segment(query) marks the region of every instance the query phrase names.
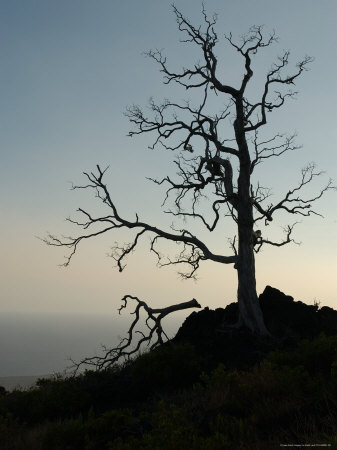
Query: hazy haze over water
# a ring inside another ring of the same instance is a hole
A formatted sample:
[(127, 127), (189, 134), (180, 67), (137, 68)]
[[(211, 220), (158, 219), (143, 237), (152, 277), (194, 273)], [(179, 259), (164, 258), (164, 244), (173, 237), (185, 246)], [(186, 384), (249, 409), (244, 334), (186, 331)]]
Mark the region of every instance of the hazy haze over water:
[[(0, 318), (0, 377), (40, 375), (62, 372), (70, 365), (69, 357), (77, 361), (82, 358), (92, 356), (99, 352), (101, 344), (113, 347), (119, 343), (119, 337), (125, 337), (128, 325), (134, 316), (116, 317), (116, 315), (107, 316), (99, 315), (52, 315), (42, 314), (38, 315), (18, 314), (3, 314)], [(167, 323), (166, 330), (171, 336), (178, 327), (181, 319), (177, 313), (176, 319), (172, 319)]]

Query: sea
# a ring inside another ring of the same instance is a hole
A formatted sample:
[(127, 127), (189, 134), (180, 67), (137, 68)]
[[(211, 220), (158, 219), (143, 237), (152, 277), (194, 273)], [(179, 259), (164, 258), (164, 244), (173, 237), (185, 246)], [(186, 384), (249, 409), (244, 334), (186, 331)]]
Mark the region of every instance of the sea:
[[(122, 338), (126, 336), (130, 324), (135, 316), (125, 317), (117, 315), (106, 315), (88, 314), (84, 315), (70, 314), (52, 314), (2, 313), (0, 317), (0, 385), (9, 390), (16, 389), (26, 389), (34, 385), (38, 378), (52, 377), (57, 374), (64, 375), (71, 373), (72, 360), (78, 362), (84, 358), (102, 354), (102, 345), (112, 348), (118, 345)], [(177, 312), (178, 317), (168, 319), (162, 324), (169, 338), (173, 337), (184, 319)]]

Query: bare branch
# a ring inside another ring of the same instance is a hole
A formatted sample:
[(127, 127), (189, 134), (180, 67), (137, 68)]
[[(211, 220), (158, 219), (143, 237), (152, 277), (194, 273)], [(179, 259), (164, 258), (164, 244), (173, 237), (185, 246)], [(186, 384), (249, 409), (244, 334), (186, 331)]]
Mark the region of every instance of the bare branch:
[[(163, 308), (152, 308), (144, 301), (135, 296), (129, 295), (125, 295), (122, 299), (122, 305), (118, 310), (120, 314), (127, 307), (128, 301), (136, 301), (136, 307), (132, 313), (135, 317), (129, 328), (127, 337), (123, 339), (117, 347), (110, 349), (103, 347), (104, 355), (86, 358), (77, 363), (73, 361), (74, 365), (75, 375), (81, 367), (86, 366), (93, 367), (97, 370), (104, 370), (109, 368), (118, 363), (121, 359), (128, 360), (134, 355), (141, 350), (142, 346), (145, 345), (151, 350), (170, 340), (162, 327), (162, 320), (171, 313), (191, 308), (201, 308), (200, 304), (195, 299)], [(140, 316), (142, 308), (147, 315), (145, 323), (147, 329), (147, 333), (135, 329), (140, 323)], [(135, 342), (135, 334), (142, 336)]]
[(256, 165), (260, 164), (263, 160), (271, 158), (280, 156), (289, 151), (299, 150), (302, 147), (295, 145), (296, 133), (289, 136), (285, 136), (281, 134), (277, 134), (272, 138), (268, 140), (259, 142), (258, 137), (258, 130), (254, 130), (254, 136), (252, 140), (254, 147), (255, 156), (251, 163), (251, 173), (252, 173)]
[(300, 198), (297, 194), (307, 185), (313, 181), (317, 177), (321, 176), (323, 173), (322, 171), (316, 172), (314, 163), (311, 163), (301, 170), (301, 179), (298, 186), (288, 191), (284, 198), (274, 206), (272, 205), (268, 208), (267, 215), (272, 216), (276, 210), (284, 210), (292, 214), (298, 214), (304, 216), (317, 215), (322, 217), (321, 215), (312, 209), (312, 203), (321, 198), (325, 192), (336, 188), (330, 178), (328, 182), (324, 187), (319, 190), (318, 194), (307, 199)]
[(112, 251), (110, 255), (116, 262), (120, 272), (122, 272), (126, 266), (126, 264), (122, 266), (122, 261), (129, 253), (133, 252), (137, 245), (139, 237), (144, 234), (146, 230), (144, 229), (138, 233), (137, 234), (133, 242), (128, 244), (126, 244), (122, 247), (119, 246), (117, 242), (115, 242), (115, 246), (111, 249)]
[(233, 251), (235, 255), (238, 255), (237, 247), (236, 242), (237, 237), (236, 235), (231, 239), (232, 238), (228, 238), (228, 240), (229, 244)]
[(201, 27), (196, 28), (189, 22), (177, 8), (173, 4), (173, 10), (176, 16), (178, 29), (187, 37), (180, 42), (188, 43), (192, 43), (200, 47), (203, 58), (203, 64), (196, 64), (193, 68), (189, 69), (183, 68), (182, 72), (178, 73), (172, 71), (168, 69), (166, 58), (162, 55), (161, 51), (157, 50), (148, 52), (147, 55), (156, 61), (161, 66), (161, 71), (164, 75), (164, 83), (169, 84), (172, 80), (187, 89), (201, 87), (211, 83), (216, 90), (230, 95), (235, 98), (239, 92), (233, 87), (221, 83), (216, 74), (217, 64), (217, 59), (214, 53), (214, 47), (218, 41), (218, 37), (215, 31), (214, 27), (217, 18), (214, 14), (211, 20), (209, 19), (204, 8), (202, 9), (205, 25), (204, 31)]
[[(220, 139), (218, 135), (218, 125), (229, 116), (230, 104), (220, 113), (213, 117), (203, 112), (208, 96), (207, 86), (204, 91), (204, 95), (200, 105), (197, 107), (192, 107), (188, 101), (183, 105), (165, 100), (160, 104), (156, 104), (151, 98), (149, 108), (153, 114), (152, 118), (148, 117), (139, 106), (135, 105), (128, 107), (125, 114), (131, 123), (135, 126), (135, 130), (128, 132), (130, 137), (140, 134), (151, 132), (155, 132), (157, 136), (154, 142), (150, 147), (152, 149), (159, 145), (169, 150), (186, 150), (193, 152), (193, 145), (191, 145), (192, 138), (200, 138), (205, 141), (206, 146), (213, 145), (219, 152), (231, 154), (238, 156), (239, 154), (238, 150), (224, 144), (225, 141)], [(178, 120), (178, 111), (186, 114), (185, 120)], [(174, 145), (171, 144), (171, 139), (178, 137), (178, 141), (174, 139)]]
[[(303, 72), (307, 70), (307, 66), (314, 60), (311, 56), (306, 56), (299, 62), (296, 65), (297, 70), (292, 74), (283, 75), (283, 69), (288, 65), (289, 61), (290, 52), (286, 51), (271, 68), (267, 75), (263, 94), (260, 102), (254, 104), (250, 104), (247, 99), (244, 99), (246, 112), (246, 120), (249, 125), (245, 127), (245, 132), (255, 130), (267, 123), (266, 116), (266, 111), (271, 112), (275, 109), (280, 108), (285, 102), (286, 98), (290, 98), (295, 96), (297, 92), (290, 91), (283, 93), (280, 91), (275, 90), (276, 98), (272, 100), (269, 99), (270, 89), (272, 86), (277, 85), (284, 86), (295, 85), (295, 81)], [(257, 109), (260, 113), (261, 119), (254, 124), (249, 120)]]
[(262, 32), (263, 26), (254, 26), (250, 28), (249, 33), (241, 37), (241, 44), (236, 44), (233, 40), (231, 32), (228, 36), (225, 36), (228, 41), (245, 59), (245, 68), (246, 72), (243, 78), (239, 92), (241, 96), (244, 94), (246, 87), (249, 81), (253, 75), (253, 71), (251, 67), (251, 55), (255, 55), (259, 49), (270, 46), (273, 42), (277, 42), (278, 38), (276, 37), (274, 31), (265, 41)]
[(285, 234), (285, 239), (279, 242), (270, 241), (267, 237), (267, 239), (261, 238), (256, 248), (254, 246), (254, 250), (257, 254), (259, 252), (264, 244), (280, 247), (292, 242), (300, 246), (300, 242), (296, 242), (291, 236), (294, 228), (299, 222), (295, 222), (294, 224), (290, 225), (289, 225), (285, 228), (283, 230)]
[[(190, 270), (186, 272), (179, 271), (178, 274), (183, 279), (196, 279), (196, 273), (199, 268), (201, 261), (206, 260), (200, 250), (191, 245), (187, 243), (182, 244), (183, 248), (179, 254), (175, 256), (175, 259), (173, 260), (168, 256), (164, 257), (156, 248), (156, 245), (160, 238), (161, 237), (157, 236), (151, 240), (151, 250), (156, 254), (158, 261), (157, 263), (158, 267), (161, 267), (173, 265), (184, 264), (189, 266)], [(189, 233), (185, 230), (178, 230), (183, 233)]]
[[(178, 243), (181, 242), (186, 246), (191, 249), (193, 254), (198, 256), (199, 260), (211, 260), (227, 264), (235, 263), (236, 256), (225, 256), (212, 253), (202, 241), (184, 229), (179, 234), (167, 232), (156, 227), (140, 221), (136, 214), (136, 221), (130, 221), (125, 219), (120, 216), (107, 188), (103, 181), (103, 176), (105, 172), (97, 165), (98, 174), (90, 173), (91, 174), (84, 173), (91, 183), (84, 186), (75, 186), (74, 189), (79, 188), (90, 188), (95, 190), (97, 196), (111, 211), (110, 215), (95, 218), (86, 211), (81, 208), (77, 210), (87, 219), (83, 222), (76, 221), (69, 219), (72, 223), (81, 227), (86, 230), (94, 225), (107, 225), (103, 229), (87, 234), (82, 234), (76, 237), (65, 237), (59, 238), (49, 234), (43, 241), (50, 246), (63, 247), (71, 249), (70, 253), (67, 257), (64, 266), (68, 266), (78, 247), (81, 241), (101, 235), (111, 230), (125, 228), (138, 230), (133, 242), (122, 247), (116, 245), (112, 250), (112, 256), (116, 261), (120, 272), (126, 267), (122, 263), (123, 259), (136, 248), (140, 237), (147, 232), (153, 233), (156, 237), (171, 241)], [(181, 261), (189, 264), (195, 269), (195, 263), (193, 258)], [(152, 242), (156, 242), (155, 238)]]
[(215, 214), (215, 216), (214, 220), (212, 224), (209, 224), (206, 220), (203, 215), (196, 213), (194, 209), (191, 213), (184, 212), (179, 210), (178, 212), (169, 211), (165, 211), (165, 213), (171, 214), (175, 216), (179, 216), (186, 217), (196, 218), (200, 219), (205, 226), (209, 231), (213, 231), (215, 229), (220, 217), (219, 212), (220, 204), (226, 203), (228, 201), (225, 199), (223, 200), (215, 200), (212, 205), (212, 208)]

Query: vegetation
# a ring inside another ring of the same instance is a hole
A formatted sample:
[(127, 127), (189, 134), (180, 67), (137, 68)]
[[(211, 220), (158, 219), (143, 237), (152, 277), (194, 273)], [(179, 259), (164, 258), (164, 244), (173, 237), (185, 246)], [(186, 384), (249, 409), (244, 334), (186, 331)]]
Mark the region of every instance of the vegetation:
[(305, 339), (285, 349), (271, 351), (260, 361), (245, 369), (229, 368), (222, 362), (216, 363), (190, 343), (176, 343), (161, 346), (128, 362), (105, 371), (88, 371), (83, 374), (65, 379), (55, 376), (53, 380), (40, 379), (36, 387), (27, 391), (18, 390), (0, 395), (0, 449), (30, 449), (78, 449), (82, 450), (101, 449), (120, 450), (149, 449), (260, 449), (280, 448), (280, 444), (323, 444), (337, 450), (337, 335), (328, 336), (322, 333), (312, 339)]

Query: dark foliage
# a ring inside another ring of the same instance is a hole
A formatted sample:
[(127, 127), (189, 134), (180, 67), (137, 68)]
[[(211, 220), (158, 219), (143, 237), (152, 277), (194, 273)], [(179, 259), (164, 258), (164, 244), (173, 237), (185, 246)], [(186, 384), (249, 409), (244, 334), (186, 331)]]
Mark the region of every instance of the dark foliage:
[(247, 329), (236, 329), (228, 326), (236, 321), (237, 305), (233, 303), (226, 308), (212, 311), (207, 308), (188, 317), (173, 341), (120, 366), (101, 372), (90, 371), (69, 379), (40, 380), (36, 389), (4, 393), (0, 397), (0, 448), (5, 450), (38, 449), (124, 450), (139, 449), (219, 449), (228, 448), (268, 450), (280, 447), (280, 443), (330, 444), (332, 449), (337, 447), (337, 360), (337, 312), (330, 308), (306, 305), (268, 286), (259, 298), (267, 325), (275, 337), (268, 339), (255, 338)]

